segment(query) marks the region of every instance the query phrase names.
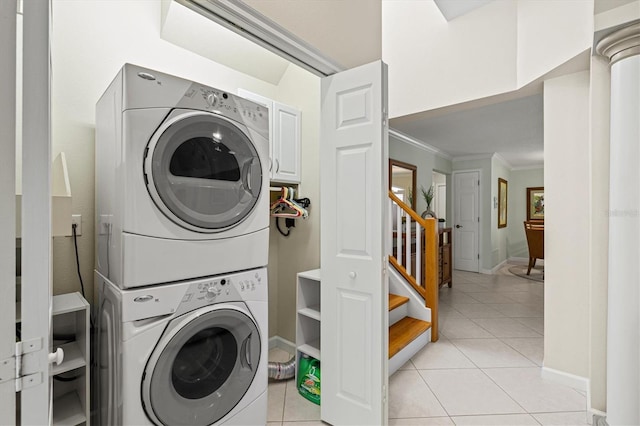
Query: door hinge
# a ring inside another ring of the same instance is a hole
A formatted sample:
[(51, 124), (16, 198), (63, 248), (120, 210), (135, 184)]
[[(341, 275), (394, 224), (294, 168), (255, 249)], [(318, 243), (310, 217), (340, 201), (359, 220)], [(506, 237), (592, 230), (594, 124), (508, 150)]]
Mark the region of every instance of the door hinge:
[(19, 392), (25, 389), (42, 383), (42, 372), (38, 372), (26, 375), (23, 375), (22, 368), (22, 355), (38, 351), (42, 348), (42, 338), (37, 338), (26, 341), (16, 343), (14, 356), (0, 361), (0, 384), (9, 380), (15, 380), (15, 391)]
[(480, 180), (477, 181), (478, 185), (479, 187), (480, 185)]
[(478, 253), (477, 256), (478, 260), (480, 257)]
[(478, 223), (480, 223), (480, 217), (478, 217)]

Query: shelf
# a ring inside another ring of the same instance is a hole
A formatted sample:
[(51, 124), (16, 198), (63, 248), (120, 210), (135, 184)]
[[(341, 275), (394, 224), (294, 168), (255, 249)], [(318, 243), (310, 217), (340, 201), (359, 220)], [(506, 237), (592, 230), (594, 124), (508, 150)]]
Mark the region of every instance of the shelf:
[(310, 279), (318, 282), (319, 285), (321, 279), (320, 276), (320, 269), (313, 269), (315, 270), (311, 270), (298, 273), (298, 276), (304, 278)]
[(52, 304), (52, 315), (59, 315), (67, 313), (81, 310), (89, 306), (88, 302), (82, 297), (80, 293), (76, 292), (70, 293), (57, 295), (53, 297)]
[(79, 347), (78, 342), (74, 341), (58, 346), (64, 350), (64, 357), (63, 362), (59, 365), (52, 364), (52, 367), (49, 374), (52, 376), (60, 374), (82, 367), (86, 366), (86, 360)]
[(312, 306), (298, 310), (298, 313), (305, 316), (315, 320), (320, 321), (321, 317), (320, 316), (320, 307), (321, 306), (317, 305), (316, 306)]
[(85, 415), (77, 393), (75, 392), (70, 392), (54, 400), (53, 418), (52, 425), (78, 425), (87, 421), (87, 419)]
[(299, 352), (301, 352), (310, 356), (316, 359), (320, 360), (320, 356), (321, 352), (320, 347), (320, 342), (319, 340), (315, 340), (311, 342), (310, 343), (301, 345), (297, 348)]

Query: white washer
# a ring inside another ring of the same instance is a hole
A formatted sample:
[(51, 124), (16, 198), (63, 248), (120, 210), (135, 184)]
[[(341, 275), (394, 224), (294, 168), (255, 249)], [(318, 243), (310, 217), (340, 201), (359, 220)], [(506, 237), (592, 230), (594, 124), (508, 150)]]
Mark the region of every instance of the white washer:
[(94, 376), (97, 380), (97, 423), (104, 425), (207, 425), (214, 424), (237, 425), (265, 425), (267, 416), (267, 359), (268, 355), (267, 270), (262, 268), (254, 270), (159, 286), (127, 290), (120, 289), (96, 271), (96, 281), (99, 298), (96, 344), (97, 361)]
[(96, 246), (98, 271), (121, 288), (132, 288), (265, 266), (268, 262), (269, 190), (268, 166), (269, 162), (268, 111), (262, 106), (229, 93), (170, 75), (132, 65), (126, 63), (96, 105)]

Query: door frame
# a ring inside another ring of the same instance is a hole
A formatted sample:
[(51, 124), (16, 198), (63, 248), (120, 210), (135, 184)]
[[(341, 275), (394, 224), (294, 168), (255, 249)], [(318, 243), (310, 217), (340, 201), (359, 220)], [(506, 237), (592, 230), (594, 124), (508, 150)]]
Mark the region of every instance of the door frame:
[[(482, 269), (483, 254), (481, 249), (483, 240), (483, 236), (482, 227), (484, 219), (481, 213), (482, 211), (483, 201), (481, 198), (483, 188), (482, 169), (462, 169), (452, 171), (452, 186), (451, 190), (452, 204), (452, 213), (453, 217), (451, 226), (455, 227), (454, 221), (457, 211), (456, 192), (456, 176), (459, 174), (471, 172), (478, 172), (479, 185), (478, 186), (478, 214), (480, 219), (478, 227), (477, 249), (478, 255), (478, 274)], [(453, 264), (453, 269), (455, 269), (455, 244), (457, 244), (457, 239), (453, 238), (452, 246), (454, 246), (453, 251), (454, 255), (452, 260)]]
[(16, 86), (17, 80), (16, 71), (17, 49), (17, 3), (13, 1), (1, 1), (0, 6), (0, 49), (3, 59), (0, 65), (0, 92), (4, 94), (0, 99), (0, 156), (11, 159), (8, 167), (0, 167), (0, 217), (7, 219), (0, 221), (0, 286), (4, 294), (0, 301), (0, 361), (8, 360), (11, 372), (3, 371), (0, 386), (0, 424), (15, 424), (16, 402), (15, 381), (5, 377), (5, 373), (11, 373), (10, 377), (15, 376), (15, 329), (16, 307), (15, 302), (16, 282), (15, 275), (16, 253), (16, 228), (15, 224), (16, 204), (15, 188), (16, 184)]

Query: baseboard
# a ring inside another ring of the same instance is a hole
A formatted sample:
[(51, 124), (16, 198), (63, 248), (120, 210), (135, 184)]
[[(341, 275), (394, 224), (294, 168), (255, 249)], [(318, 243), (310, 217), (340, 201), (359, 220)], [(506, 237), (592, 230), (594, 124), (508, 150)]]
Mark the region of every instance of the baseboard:
[(526, 257), (512, 257), (508, 258), (509, 263), (514, 263), (528, 265), (528, 263), (529, 259)]
[(492, 268), (493, 269), (480, 269), (480, 271), (479, 272), (483, 274), (493, 275), (499, 270), (507, 263), (507, 259), (506, 259), (500, 263)]
[(276, 348), (280, 349), (287, 352), (291, 354), (295, 354), (296, 348), (295, 344), (279, 336), (274, 336), (269, 339), (269, 350)]
[(607, 426), (606, 419), (606, 413), (596, 409), (590, 408), (586, 411), (588, 412), (587, 419), (588, 423), (594, 426)]
[(543, 366), (541, 374), (544, 379), (547, 379), (557, 383), (572, 387), (572, 388), (586, 392), (589, 392), (589, 379), (584, 377), (575, 375), (558, 370)]

